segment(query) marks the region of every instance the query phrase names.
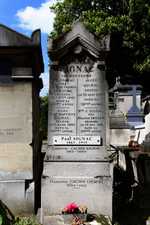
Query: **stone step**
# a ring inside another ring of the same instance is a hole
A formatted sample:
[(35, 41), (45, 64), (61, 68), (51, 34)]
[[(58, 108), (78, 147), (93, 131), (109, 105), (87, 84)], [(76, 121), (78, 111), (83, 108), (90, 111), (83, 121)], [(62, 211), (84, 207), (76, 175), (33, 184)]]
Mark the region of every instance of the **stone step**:
[(52, 216), (44, 216), (43, 225), (66, 225), (64, 222), (64, 220), (62, 216), (60, 215), (56, 215)]
[[(74, 216), (72, 215), (55, 215), (51, 216), (44, 216), (44, 218), (43, 225), (72, 225), (73, 220)], [(102, 223), (98, 223), (96, 220), (91, 221), (93, 222), (85, 222), (84, 220), (83, 225), (102, 225)]]

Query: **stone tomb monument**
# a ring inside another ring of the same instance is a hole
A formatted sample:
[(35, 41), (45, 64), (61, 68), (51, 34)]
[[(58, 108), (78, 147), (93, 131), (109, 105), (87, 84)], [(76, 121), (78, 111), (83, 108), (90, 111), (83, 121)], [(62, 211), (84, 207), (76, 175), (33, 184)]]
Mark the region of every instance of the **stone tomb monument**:
[(48, 137), (48, 147), (45, 158), (42, 188), (42, 206), (46, 215), (62, 213), (60, 212), (68, 203), (75, 202), (80, 205), (86, 205), (89, 212), (112, 216), (112, 179), (110, 173), (110, 165), (107, 158), (107, 145), (109, 145), (109, 131), (108, 108), (108, 88), (105, 76), (105, 61), (106, 52), (109, 51), (109, 37), (105, 38), (100, 42), (80, 22), (76, 22), (70, 31), (54, 41), (49, 40), (48, 45), (48, 50), (49, 56), (52, 61), (50, 73), (49, 108)]
[(39, 181), (40, 179), (40, 143), (38, 122), (39, 120), (39, 92), (41, 88), (41, 83), (39, 76), (43, 70), (43, 61), (41, 52), (40, 31), (35, 31), (30, 38), (12, 30), (4, 25), (0, 25), (0, 199), (4, 201), (13, 213), (18, 214), (22, 214), (33, 213), (35, 209), (39, 207), (40, 203), (35, 195), (40, 195)]

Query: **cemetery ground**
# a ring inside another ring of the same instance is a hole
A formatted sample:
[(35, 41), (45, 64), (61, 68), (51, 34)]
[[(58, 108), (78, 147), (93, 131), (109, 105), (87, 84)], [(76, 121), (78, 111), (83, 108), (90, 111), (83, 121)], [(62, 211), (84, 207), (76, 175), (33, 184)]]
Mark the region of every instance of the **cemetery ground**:
[[(100, 216), (87, 214), (81, 214), (75, 213), (77, 214), (67, 214), (63, 215), (51, 216), (51, 218), (49, 221), (48, 216), (45, 224), (51, 225), (55, 225), (59, 224), (64, 225), (105, 225), (110, 225), (111, 223), (111, 222), (108, 217), (101, 215)], [(35, 215), (31, 216), (17, 216), (15, 217), (8, 207), (1, 201), (0, 202), (0, 225), (40, 225), (40, 222), (38, 222), (38, 218)]]
[[(47, 225), (110, 225), (112, 224), (110, 219), (106, 216), (102, 215), (88, 214), (86, 215), (86, 219), (83, 220), (83, 216), (81, 216), (81, 214), (68, 215), (70, 214), (68, 214), (65, 219), (65, 216), (61, 214), (56, 216), (56, 215), (49, 217), (46, 218), (45, 223)], [(129, 204), (125, 204), (121, 206), (119, 212), (118, 217), (118, 221), (121, 221), (119, 222), (113, 223), (113, 225), (126, 225), (130, 224), (134, 225), (141, 224), (145, 225), (144, 219), (142, 222), (141, 211), (136, 204), (132, 203)], [(0, 200), (0, 224), (3, 225), (39, 225), (41, 224), (35, 215), (31, 216), (25, 216), (27, 217), (22, 216), (18, 217), (20, 216), (15, 217), (7, 207)], [(145, 224), (149, 224), (150, 220), (150, 218), (147, 218), (147, 223)]]

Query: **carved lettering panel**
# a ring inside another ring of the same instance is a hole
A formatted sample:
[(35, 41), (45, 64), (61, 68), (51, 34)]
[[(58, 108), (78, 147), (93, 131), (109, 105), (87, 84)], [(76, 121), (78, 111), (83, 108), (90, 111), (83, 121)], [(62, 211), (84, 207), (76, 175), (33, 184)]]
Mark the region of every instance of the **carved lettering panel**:
[[(93, 157), (100, 160), (101, 157), (98, 158), (97, 149), (103, 149), (102, 146), (105, 146), (106, 127), (105, 100), (106, 99), (105, 92), (106, 85), (104, 77), (104, 73), (98, 69), (97, 63), (92, 63), (92, 65), (88, 63), (83, 63), (78, 62), (74, 63), (71, 63), (66, 66), (59, 66), (52, 70), (50, 84), (49, 108), (48, 141), (49, 148), (48, 149), (47, 158), (55, 160), (62, 160), (66, 158), (65, 154), (68, 153), (64, 150), (62, 153), (53, 151), (51, 146), (64, 145), (62, 146), (85, 146), (85, 150), (88, 151), (86, 146), (90, 145), (97, 146), (96, 151), (93, 148), (93, 153), (94, 153)], [(78, 151), (78, 147), (77, 148), (76, 154)]]

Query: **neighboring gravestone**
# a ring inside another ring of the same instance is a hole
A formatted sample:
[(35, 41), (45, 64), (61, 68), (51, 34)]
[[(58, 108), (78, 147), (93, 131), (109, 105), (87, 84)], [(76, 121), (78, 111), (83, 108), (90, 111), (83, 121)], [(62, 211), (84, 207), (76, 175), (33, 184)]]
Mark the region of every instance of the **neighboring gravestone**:
[[(135, 136), (137, 141), (137, 138), (140, 144), (141, 142), (142, 137), (141, 134), (144, 127), (143, 120), (143, 115), (141, 103), (141, 91), (142, 87), (139, 85), (132, 85), (124, 84), (124, 85), (120, 83), (120, 78), (117, 78), (115, 86), (110, 90), (111, 94), (113, 92), (115, 96), (116, 104), (116, 109), (111, 111), (110, 112), (110, 143), (115, 146), (127, 146), (130, 140), (130, 136)], [(138, 139), (139, 130), (140, 130), (140, 134)], [(119, 142), (118, 140), (119, 137)]]
[[(0, 199), (4, 201), (14, 214), (33, 213), (35, 208), (38, 207), (39, 202), (37, 202), (38, 197), (36, 197), (34, 202), (34, 195), (36, 196), (39, 185), (38, 178), (40, 181), (40, 142), (38, 120), (39, 122), (39, 101), (38, 97), (41, 86), (39, 76), (43, 69), (43, 62), (41, 52), (40, 31), (35, 31), (30, 38), (18, 33), (3, 25), (0, 25)], [(31, 187), (35, 185), (35, 189)]]
[(45, 162), (43, 175), (42, 194), (42, 204), (45, 214), (61, 213), (61, 211), (68, 203), (75, 202), (80, 205), (86, 205), (88, 208), (88, 212), (110, 215), (112, 214), (112, 179), (110, 175), (110, 165), (107, 158), (107, 146), (109, 142), (108, 97), (108, 88), (105, 73), (105, 56), (107, 51), (109, 51), (109, 37), (104, 38), (100, 43), (95, 36), (85, 29), (82, 23), (76, 22), (71, 31), (51, 43), (51, 40), (49, 40), (48, 52), (52, 62), (50, 74), (50, 82), (48, 124), (48, 147), (45, 158)]

